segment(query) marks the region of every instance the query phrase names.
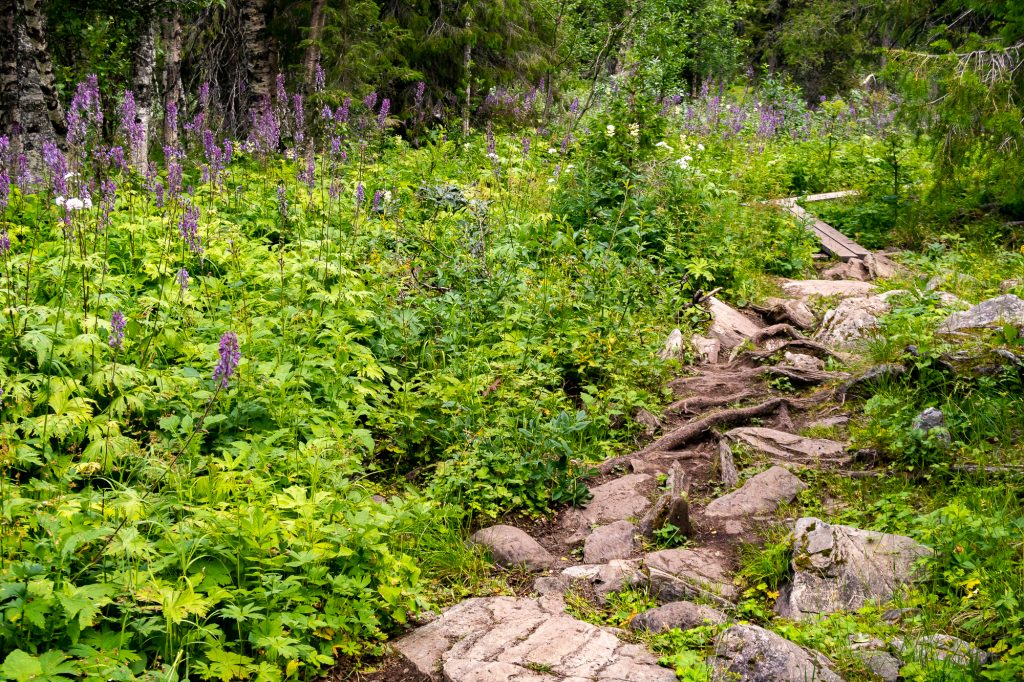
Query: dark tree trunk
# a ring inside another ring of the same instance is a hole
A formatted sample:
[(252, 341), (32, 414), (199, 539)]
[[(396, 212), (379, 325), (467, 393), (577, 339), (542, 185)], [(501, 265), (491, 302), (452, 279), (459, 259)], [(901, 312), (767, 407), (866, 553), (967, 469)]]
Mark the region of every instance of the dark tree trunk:
[(164, 124), (163, 135), (164, 145), (171, 147), (177, 146), (178, 136), (177, 121), (167, 116), (167, 111), (174, 106), (177, 111), (181, 111), (183, 100), (183, 89), (181, 75), (182, 49), (182, 18), (180, 9), (176, 6), (173, 12), (165, 19), (163, 27), (164, 69), (163, 79), (164, 91)]
[(0, 0), (0, 135), (10, 135), (19, 116), (19, 89), (17, 68), (18, 62), (18, 37), (16, 0)]
[(326, 0), (313, 0), (311, 11), (310, 28), (308, 38), (309, 42), (304, 59), (304, 74), (306, 83), (310, 90), (314, 89), (316, 68), (320, 61), (320, 52), (319, 45), (322, 35), (326, 17), (324, 11)]
[(266, 30), (266, 22), (267, 0), (238, 0), (240, 32), (248, 91), (251, 96), (250, 102), (258, 102), (270, 96), (272, 88), (271, 50), (269, 37)]
[(143, 19), (144, 23), (132, 55), (132, 88), (136, 102), (136, 117), (142, 131), (142, 140), (132, 151), (132, 163), (139, 172), (145, 172), (148, 161), (148, 152), (152, 123), (155, 94), (154, 77), (156, 50), (157, 16), (150, 11)]
[(44, 16), (41, 7), (41, 0), (22, 0), (20, 4), (21, 16), (16, 18), (17, 30), (16, 48), (17, 52), (18, 100), (18, 124), (21, 130), (22, 143), (25, 150), (40, 151), (44, 141), (66, 132), (64, 116), (57, 94), (51, 60), (47, 48)]

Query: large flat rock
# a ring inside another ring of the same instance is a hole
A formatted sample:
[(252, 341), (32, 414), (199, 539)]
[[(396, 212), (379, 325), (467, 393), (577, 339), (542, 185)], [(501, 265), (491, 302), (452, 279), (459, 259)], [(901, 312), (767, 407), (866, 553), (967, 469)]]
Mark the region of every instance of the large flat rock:
[(691, 549), (679, 548), (657, 551), (645, 556), (644, 565), (647, 570), (651, 589), (663, 601), (670, 601), (700, 598), (725, 606), (737, 598), (738, 590), (732, 579), (727, 557), (719, 551), (708, 548)]
[(965, 311), (954, 313), (941, 324), (938, 331), (946, 333), (976, 329), (997, 328), (1007, 325), (1024, 327), (1024, 300), (1012, 294), (1007, 294), (981, 302)]
[(757, 333), (760, 329), (758, 324), (713, 296), (709, 301), (709, 309), (712, 316), (712, 322), (707, 334), (714, 339), (719, 341), (723, 350), (731, 350)]
[(724, 437), (731, 441), (741, 443), (754, 450), (768, 455), (778, 461), (806, 464), (810, 465), (844, 460), (845, 444), (833, 440), (808, 438), (782, 431), (761, 427), (741, 427), (725, 432)]
[(879, 317), (891, 308), (883, 296), (845, 297), (836, 307), (826, 312), (821, 325), (813, 338), (820, 343), (836, 348), (847, 348), (877, 330), (879, 323)]
[(526, 532), (516, 527), (505, 525), (495, 525), (477, 531), (470, 539), (475, 543), (487, 547), (496, 563), (504, 567), (522, 567), (532, 571), (544, 571), (556, 563), (554, 557)]
[(740, 488), (710, 502), (704, 510), (705, 518), (736, 518), (760, 516), (773, 513), (780, 504), (792, 501), (798, 493), (807, 487), (802, 481), (783, 467), (775, 466), (752, 477)]
[(730, 627), (720, 634), (716, 642), (715, 655), (712, 659), (713, 681), (727, 682), (842, 682), (842, 678), (832, 670), (831, 664), (825, 656), (817, 652), (809, 651), (771, 631), (753, 625), (739, 624)]
[(593, 496), (589, 503), (579, 512), (592, 525), (600, 525), (641, 517), (652, 504), (649, 495), (655, 486), (655, 478), (646, 474), (631, 474), (614, 479), (590, 490)]
[(663, 632), (675, 628), (686, 630), (709, 624), (716, 625), (724, 624), (728, 619), (725, 614), (711, 607), (687, 601), (677, 601), (662, 605), (639, 614), (630, 621), (629, 625), (632, 630), (648, 630), (654, 632)]
[(782, 283), (782, 289), (789, 296), (801, 298), (826, 297), (838, 297), (843, 298), (853, 296), (868, 296), (876, 290), (875, 286), (869, 282), (842, 280), (790, 280)]
[(437, 682), (603, 682), (672, 682), (676, 678), (672, 671), (658, 666), (654, 656), (641, 646), (621, 642), (611, 630), (577, 620), (564, 612), (564, 604), (559, 597), (528, 598), (490, 597), (469, 599), (449, 609), (438, 618), (395, 642), (395, 648), (419, 673)]
[(842, 525), (831, 525), (812, 517), (803, 517), (796, 522), (793, 532), (792, 566), (794, 573), (792, 583), (784, 588), (776, 603), (776, 611), (781, 616), (798, 619), (841, 611), (855, 611), (870, 602), (889, 602), (901, 587), (910, 583), (918, 577), (914, 564), (918, 559), (931, 553), (930, 549), (907, 537), (864, 530)]
[(636, 543), (635, 536), (637, 528), (629, 521), (618, 521), (611, 524), (597, 528), (586, 538), (584, 545), (584, 561), (588, 564), (601, 564), (617, 559), (628, 559), (632, 554)]

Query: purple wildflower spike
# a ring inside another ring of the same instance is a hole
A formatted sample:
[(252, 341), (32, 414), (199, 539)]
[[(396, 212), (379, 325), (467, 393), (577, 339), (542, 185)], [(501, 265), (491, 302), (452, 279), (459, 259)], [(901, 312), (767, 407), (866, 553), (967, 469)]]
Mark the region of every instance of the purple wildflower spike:
[(229, 385), (229, 380), (235, 373), (241, 358), (237, 336), (233, 331), (228, 331), (222, 335), (220, 340), (219, 353), (220, 357), (213, 374), (213, 378), (215, 382), (219, 382), (221, 388), (226, 389)]
[(120, 310), (115, 310), (111, 318), (110, 327), (109, 345), (116, 350), (122, 350), (125, 332), (126, 320), (123, 314)]

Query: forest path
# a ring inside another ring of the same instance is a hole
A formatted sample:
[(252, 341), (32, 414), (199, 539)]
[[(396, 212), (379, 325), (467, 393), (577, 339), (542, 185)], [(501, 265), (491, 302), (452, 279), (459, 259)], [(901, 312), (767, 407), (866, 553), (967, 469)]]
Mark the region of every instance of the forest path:
[[(658, 665), (656, 657), (621, 630), (582, 622), (567, 611), (565, 595), (571, 591), (601, 605), (611, 593), (633, 585), (647, 590), (660, 605), (629, 620), (631, 630), (689, 629), (708, 623), (722, 626), (710, 663), (715, 679), (840, 680), (828, 659), (757, 626), (734, 624), (740, 593), (736, 578), (741, 546), (761, 544), (765, 529), (782, 524), (794, 529), (794, 579), (777, 601), (787, 615), (857, 609), (869, 600), (886, 600), (911, 577), (911, 561), (926, 550), (909, 539), (786, 516), (787, 507), (806, 486), (794, 472), (811, 467), (851, 476), (875, 475), (846, 444), (844, 400), (850, 392), (868, 390), (886, 368), (854, 376), (839, 369), (856, 363), (849, 350), (887, 308), (887, 295), (877, 295), (863, 274), (890, 274), (894, 265), (883, 256), (869, 254), (832, 269), (832, 276), (850, 274), (860, 278), (782, 282), (786, 296), (744, 313), (711, 298), (709, 335), (692, 339), (702, 363), (670, 384), (677, 397), (660, 419), (642, 411), (634, 417), (647, 427), (648, 445), (602, 464), (590, 485), (592, 500), (543, 522), (520, 520), (479, 530), (472, 540), (487, 547), (496, 563), (518, 575), (541, 574), (524, 584), (520, 595), (468, 599), (394, 642), (397, 654), (386, 669), (369, 679), (398, 681), (495, 682), (628, 680), (634, 682), (675, 680), (675, 672)], [(797, 552), (833, 569), (817, 584), (797, 568)], [(671, 335), (662, 356), (682, 354), (681, 335)], [(891, 654), (873, 651), (871, 661), (892, 667)], [(658, 549), (673, 534), (686, 537), (682, 546)], [(811, 307), (833, 303), (819, 320)]]

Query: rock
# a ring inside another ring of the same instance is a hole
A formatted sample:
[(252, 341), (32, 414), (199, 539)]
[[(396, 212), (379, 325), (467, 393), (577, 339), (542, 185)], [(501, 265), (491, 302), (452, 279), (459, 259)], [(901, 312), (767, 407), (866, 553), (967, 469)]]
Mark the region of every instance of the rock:
[(542, 571), (552, 567), (555, 563), (554, 557), (523, 530), (508, 525), (496, 525), (476, 531), (471, 538), (472, 542), (488, 547), (494, 562), (503, 567), (522, 567), (532, 571)]
[(664, 360), (677, 359), (682, 359), (684, 352), (684, 339), (680, 329), (674, 329), (667, 338), (661, 351), (660, 350), (657, 356)]
[(713, 296), (709, 301), (712, 324), (708, 331), (709, 336), (720, 341), (722, 349), (730, 351), (758, 332), (760, 327), (751, 320)]
[(661, 427), (660, 420), (654, 415), (646, 409), (638, 408), (633, 417), (636, 422), (644, 427), (644, 436), (649, 438), (654, 436)]
[(834, 265), (821, 272), (821, 278), (829, 280), (846, 280), (869, 281), (872, 277), (871, 273), (863, 260), (859, 259), (852, 259), (845, 262), (841, 262)]
[(674, 601), (691, 598), (703, 598), (728, 607), (739, 593), (730, 576), (726, 558), (720, 552), (707, 548), (684, 549), (680, 548), (658, 551), (647, 555), (644, 560), (644, 565), (647, 570), (651, 589), (663, 601)]
[(764, 453), (776, 459), (787, 462), (810, 463), (825, 463), (845, 460), (845, 446), (841, 443), (827, 439), (807, 438), (765, 427), (742, 427), (725, 432), (724, 437), (730, 440), (742, 443), (756, 451)]
[(844, 427), (848, 425), (850, 421), (850, 417), (847, 415), (838, 415), (820, 419), (813, 422), (808, 426), (811, 428), (825, 428)]
[(998, 328), (1007, 325), (1024, 327), (1024, 300), (1012, 294), (1006, 294), (982, 302), (965, 311), (951, 314), (939, 327), (938, 332), (945, 333), (963, 331), (973, 329)]
[(938, 661), (949, 661), (960, 666), (983, 665), (988, 661), (990, 655), (963, 640), (946, 634), (934, 634), (921, 637), (915, 640), (905, 640), (897, 639), (893, 640), (893, 645), (903, 656), (923, 662)]
[(533, 584), (533, 591), (541, 596), (564, 595), (568, 590), (571, 584), (570, 580), (564, 576), (560, 575), (558, 576), (543, 576), (535, 578)]
[(871, 294), (875, 291), (875, 287), (872, 283), (855, 281), (807, 280), (792, 280), (781, 283), (782, 289), (789, 296), (805, 299), (815, 297), (863, 297)]
[(888, 609), (882, 613), (882, 618), (883, 620), (890, 623), (897, 623), (902, 622), (904, 618), (912, 617), (920, 614), (920, 609), (915, 607), (908, 608), (896, 608)]
[(804, 301), (792, 299), (768, 298), (764, 307), (758, 309), (765, 318), (773, 324), (782, 323), (788, 323), (798, 328), (805, 330), (813, 328), (815, 324), (815, 316), (809, 307)]
[(812, 370), (823, 371), (825, 367), (825, 363), (819, 358), (810, 355), (786, 351), (784, 354), (784, 364), (802, 370)]
[(561, 576), (567, 580), (582, 580), (587, 582), (591, 585), (599, 599), (603, 601), (610, 592), (617, 592), (627, 587), (643, 584), (646, 579), (640, 568), (640, 560), (611, 560), (607, 564), (587, 565), (580, 565), (567, 568), (562, 571)]
[(584, 545), (584, 561), (588, 564), (606, 563), (611, 560), (629, 558), (634, 549), (636, 528), (633, 524), (627, 521), (618, 521), (609, 525), (597, 528), (586, 539)]
[(395, 648), (421, 675), (434, 682), (588, 682), (632, 680), (638, 682), (672, 682), (676, 678), (672, 671), (658, 666), (654, 657), (641, 646), (621, 642), (611, 630), (577, 620), (564, 612), (564, 605), (558, 597), (539, 598), (489, 597), (469, 599), (451, 608), (433, 622), (412, 632), (395, 642)]
[(871, 279), (886, 279), (891, 278), (898, 274), (900, 270), (900, 266), (883, 253), (873, 253), (864, 257), (863, 261), (869, 272)]
[(652, 505), (647, 493), (655, 487), (654, 477), (646, 474), (630, 474), (612, 480), (591, 490), (593, 497), (581, 512), (582, 516), (592, 525), (601, 525), (632, 518), (639, 518)]
[(942, 307), (953, 308), (964, 310), (970, 307), (964, 300), (951, 293), (943, 291), (938, 291), (933, 293)]
[(902, 586), (909, 584), (917, 577), (914, 562), (932, 551), (908, 537), (863, 530), (843, 525), (831, 525), (810, 516), (796, 521), (793, 533), (792, 567), (794, 572), (792, 583), (783, 589), (775, 609), (780, 616), (796, 619), (839, 611), (855, 611), (870, 602), (884, 602), (890, 600)]
[(913, 423), (913, 428), (920, 430), (928, 434), (933, 433), (936, 438), (942, 443), (948, 446), (951, 442), (951, 437), (949, 432), (945, 425), (945, 418), (942, 411), (933, 407), (929, 407), (916, 416)]
[(719, 458), (718, 467), (721, 480), (724, 486), (730, 490), (736, 487), (739, 483), (739, 478), (735, 463), (735, 460), (727, 440), (723, 438), (719, 440), (718, 450)]
[(820, 343), (835, 347), (848, 347), (878, 327), (878, 317), (889, 310), (889, 305), (881, 297), (873, 296), (871, 297), (853, 297), (844, 299), (833, 309), (826, 312), (821, 326), (813, 338)]
[(639, 531), (648, 538), (653, 538), (656, 532), (668, 525), (674, 526), (681, 535), (688, 537), (693, 533), (689, 517), (689, 504), (686, 495), (686, 488), (685, 481), (681, 466), (676, 462), (671, 465), (667, 479), (668, 488), (642, 518), (639, 524)]
[(861, 659), (864, 664), (876, 677), (884, 682), (897, 682), (902, 667), (902, 663), (900, 659), (885, 651), (871, 650), (865, 650), (863, 651), (855, 651), (854, 655)]
[(713, 669), (712, 679), (717, 681), (756, 682), (842, 682), (842, 678), (833, 671), (827, 658), (820, 653), (807, 650), (771, 631), (753, 625), (741, 624), (731, 626), (718, 636), (715, 646), (715, 654), (711, 661)]
[(633, 618), (629, 623), (629, 627), (634, 630), (648, 630), (654, 632), (662, 632), (675, 628), (686, 630), (708, 624), (717, 625), (724, 624), (727, 620), (727, 616), (721, 612), (708, 606), (696, 604), (688, 601), (678, 601), (669, 603), (646, 611)]
[(699, 360), (706, 364), (717, 364), (719, 360), (722, 344), (717, 338), (713, 339), (706, 338), (698, 335), (694, 335), (691, 340)]
[(780, 466), (773, 467), (752, 477), (740, 488), (710, 502), (704, 510), (704, 516), (710, 518), (734, 518), (758, 516), (773, 513), (781, 503), (792, 501), (799, 492), (805, 489), (806, 485), (786, 469)]

